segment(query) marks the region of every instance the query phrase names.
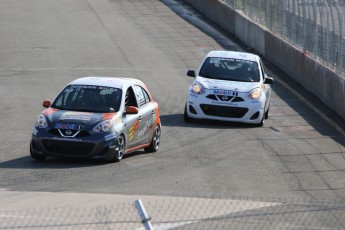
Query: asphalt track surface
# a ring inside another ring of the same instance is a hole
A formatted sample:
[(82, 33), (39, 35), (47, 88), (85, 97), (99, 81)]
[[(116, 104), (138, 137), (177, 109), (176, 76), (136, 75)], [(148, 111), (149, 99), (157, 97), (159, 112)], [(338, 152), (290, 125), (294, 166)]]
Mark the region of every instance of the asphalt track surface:
[[(270, 116), (261, 129), (243, 124), (206, 121), (187, 123), (183, 122), (183, 111), (189, 84), (194, 80), (186, 76), (187, 69), (196, 69), (204, 56), (209, 50), (229, 49), (235, 46), (240, 50), (247, 49), (196, 12), (180, 8), (181, 1), (135, 0), (111, 0), (107, 1), (91, 0), (60, 1), (42, 0), (29, 1), (21, 0), (0, 0), (0, 120), (0, 200), (6, 200), (6, 208), (2, 205), (1, 210), (12, 210), (34, 207), (35, 202), (23, 205), (21, 192), (29, 192), (33, 197), (48, 193), (61, 194), (115, 194), (120, 196), (147, 197), (175, 197), (260, 200), (288, 199), (295, 200), (334, 200), (345, 202), (345, 152), (344, 122), (325, 106), (269, 63), (265, 62), (271, 76), (275, 78)], [(61, 88), (74, 79), (85, 76), (114, 76), (139, 78), (147, 84), (160, 106), (163, 130), (159, 152), (147, 155), (142, 150), (128, 155), (119, 163), (110, 163), (80, 160), (49, 158), (43, 162), (36, 162), (29, 157), (29, 144), (32, 128), (37, 116), (43, 109), (41, 105), (44, 99), (54, 99)]]

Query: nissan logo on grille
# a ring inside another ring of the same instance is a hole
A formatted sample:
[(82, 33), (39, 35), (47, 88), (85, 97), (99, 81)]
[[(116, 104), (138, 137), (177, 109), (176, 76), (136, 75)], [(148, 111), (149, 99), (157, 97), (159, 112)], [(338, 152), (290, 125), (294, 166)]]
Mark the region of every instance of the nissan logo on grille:
[(70, 136), (72, 135), (72, 131), (70, 130), (66, 130), (65, 133), (65, 135)]

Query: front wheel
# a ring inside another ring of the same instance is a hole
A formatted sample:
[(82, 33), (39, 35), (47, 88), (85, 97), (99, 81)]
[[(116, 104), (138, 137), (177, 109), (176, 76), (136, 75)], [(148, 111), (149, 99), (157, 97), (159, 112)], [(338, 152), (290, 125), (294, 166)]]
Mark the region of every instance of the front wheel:
[(38, 161), (44, 161), (47, 157), (47, 156), (36, 153), (32, 150), (32, 147), (30, 142), (30, 154), (32, 158)]
[(154, 132), (151, 142), (150, 146), (144, 149), (146, 153), (150, 153), (155, 152), (158, 150), (160, 142), (161, 130), (160, 126), (158, 125), (157, 125)]
[(185, 105), (184, 114), (184, 121), (187, 122), (192, 122), (193, 120), (193, 118), (189, 117), (187, 111), (187, 104)]
[(125, 139), (123, 135), (120, 135), (118, 138), (118, 147), (112, 160), (114, 162), (120, 162), (124, 155), (125, 151)]
[(254, 125), (257, 127), (263, 127), (265, 118), (265, 114), (263, 114), (262, 117), (261, 121), (258, 123)]

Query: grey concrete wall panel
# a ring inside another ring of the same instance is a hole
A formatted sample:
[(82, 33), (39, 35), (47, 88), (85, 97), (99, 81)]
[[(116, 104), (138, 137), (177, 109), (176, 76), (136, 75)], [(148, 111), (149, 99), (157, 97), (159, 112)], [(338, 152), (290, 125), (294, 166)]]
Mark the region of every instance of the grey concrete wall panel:
[(231, 8), (223, 2), (219, 1), (209, 0), (184, 0), (187, 2), (191, 4), (194, 8), (198, 10), (206, 16), (212, 21), (214, 22), (232, 34), (235, 34), (235, 16), (236, 12)]
[(264, 56), (273, 63), (279, 67), (291, 77), (300, 83), (303, 87), (317, 96), (327, 105), (345, 119), (345, 78), (308, 56), (308, 54), (279, 38), (261, 26), (253, 22), (249, 19), (240, 11), (235, 11), (223, 2), (218, 0), (185, 0), (211, 20), (239, 38), (245, 44)]
[(334, 110), (345, 119), (345, 100), (343, 100), (345, 94), (344, 85), (344, 78), (340, 76), (330, 69), (324, 66), (315, 60), (308, 56), (308, 53), (305, 53), (271, 33), (267, 32), (266, 37), (266, 58), (279, 67), (290, 76), (301, 84), (305, 88), (317, 96), (327, 105)]
[(266, 30), (254, 23), (242, 13), (237, 11), (235, 19), (235, 36), (237, 37), (248, 46), (257, 51), (260, 55), (265, 55), (265, 38)]
[(229, 32), (237, 37), (250, 47), (255, 50), (259, 53), (263, 55), (265, 54), (265, 31), (266, 30), (254, 23), (242, 13), (234, 10), (222, 1), (206, 0), (187, 0), (190, 4), (204, 14), (211, 20), (216, 23)]

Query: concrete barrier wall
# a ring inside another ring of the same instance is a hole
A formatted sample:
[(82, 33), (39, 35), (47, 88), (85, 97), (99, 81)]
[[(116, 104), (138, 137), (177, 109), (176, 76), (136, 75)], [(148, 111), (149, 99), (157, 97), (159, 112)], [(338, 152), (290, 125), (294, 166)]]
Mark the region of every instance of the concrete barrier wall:
[(254, 23), (242, 13), (238, 11), (236, 14), (235, 19), (235, 36), (238, 38), (247, 45), (256, 51), (260, 54), (265, 56), (266, 50), (265, 44), (265, 40), (266, 30), (262, 27), (261, 27)]
[[(211, 20), (221, 26), (228, 31), (233, 34), (235, 33), (235, 17), (236, 11), (233, 10), (224, 3), (222, 2), (218, 2), (218, 0), (184, 0), (187, 2), (191, 4), (194, 8), (198, 10), (206, 16)], [(217, 2), (217, 4), (214, 3)]]
[(185, 0), (211, 20), (237, 37), (248, 46), (255, 50), (280, 68), (296, 81), (300, 83), (303, 87), (317, 96), (327, 105), (345, 119), (345, 78), (337, 74), (333, 71), (313, 59), (305, 52), (284, 41), (270, 32), (265, 28), (252, 21), (240, 11), (235, 11), (223, 2), (219, 0)]

